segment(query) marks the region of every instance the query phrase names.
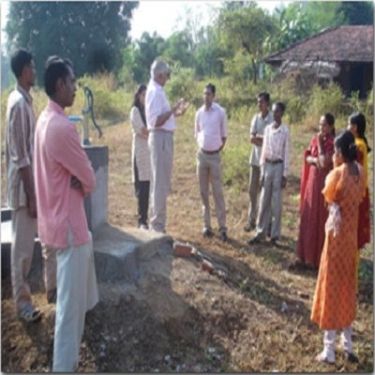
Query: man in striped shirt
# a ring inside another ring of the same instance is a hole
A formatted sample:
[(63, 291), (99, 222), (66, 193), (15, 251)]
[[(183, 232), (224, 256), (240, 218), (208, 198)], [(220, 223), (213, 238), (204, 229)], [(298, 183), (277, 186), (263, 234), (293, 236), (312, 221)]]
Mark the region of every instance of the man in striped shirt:
[(28, 322), (37, 321), (40, 317), (40, 311), (34, 308), (32, 304), (30, 288), (26, 279), (31, 267), (36, 229), (36, 219), (37, 215), (33, 173), (33, 149), (35, 125), (35, 118), (30, 91), (35, 81), (35, 69), (32, 54), (23, 49), (15, 51), (11, 58), (11, 67), (17, 81), (16, 87), (11, 93), (8, 99), (6, 117), (6, 157), (7, 179), (7, 197), (8, 205), (12, 212), (11, 276), (12, 282), (12, 290), (18, 316)]
[(289, 166), (289, 131), (287, 126), (281, 122), (285, 109), (285, 105), (280, 102), (276, 102), (272, 107), (274, 122), (265, 128), (262, 149), (260, 158), (261, 174), (261, 185), (260, 208), (257, 220), (257, 233), (255, 237), (249, 241), (249, 244), (257, 243), (264, 239), (268, 229), (269, 224), (271, 221), (271, 243), (276, 244), (280, 238), (281, 226), (282, 200), (282, 190), (286, 185)]

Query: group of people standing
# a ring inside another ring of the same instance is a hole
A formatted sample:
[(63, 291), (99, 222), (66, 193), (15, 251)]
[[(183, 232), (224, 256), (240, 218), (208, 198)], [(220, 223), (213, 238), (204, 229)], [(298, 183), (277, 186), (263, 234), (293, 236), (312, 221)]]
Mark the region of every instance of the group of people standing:
[[(358, 282), (358, 269), (360, 249), (370, 242), (370, 206), (367, 175), (367, 155), (371, 151), (365, 135), (366, 119), (362, 113), (355, 113), (349, 117), (347, 130), (335, 138), (335, 117), (330, 113), (325, 113), (319, 120), (319, 131), (312, 139), (303, 156), (300, 191), (300, 224), (296, 251), (299, 267), (319, 269), (311, 317), (324, 331), (324, 350), (317, 356), (317, 360), (331, 363), (335, 361), (335, 340), (336, 330), (342, 330), (342, 344), (347, 358), (352, 361), (358, 360), (354, 353), (351, 338), (351, 325), (355, 317)], [(151, 185), (151, 212), (150, 228), (165, 233), (166, 221), (166, 200), (170, 190), (173, 156), (173, 133), (176, 128), (175, 117), (183, 114), (188, 106), (183, 99), (171, 107), (168, 102), (163, 88), (170, 75), (170, 68), (163, 61), (155, 61), (151, 68), (151, 79), (148, 86), (141, 85), (136, 93), (130, 117), (133, 130), (133, 143), (132, 154), (133, 176), (138, 203), (139, 226), (148, 230), (147, 211), (149, 197), (148, 192)], [(263, 91), (257, 98), (259, 112), (252, 119), (250, 129), (250, 142), (252, 146), (250, 161), (249, 196), (250, 200), (247, 222), (244, 228), (245, 232), (256, 231), (256, 235), (247, 242), (252, 245), (263, 242), (268, 235), (271, 245), (276, 245), (281, 236), (282, 192), (287, 183), (290, 155), (290, 140), (288, 126), (284, 124), (282, 119), (286, 106), (281, 102), (275, 102), (270, 110), (270, 95)], [(204, 222), (203, 235), (210, 238), (213, 234), (210, 218), (209, 193), (209, 183), (211, 183), (221, 240), (228, 241), (224, 198), (222, 189), (220, 152), (225, 146), (228, 131), (227, 118), (224, 108), (214, 101), (216, 92), (215, 85), (207, 84), (203, 94), (203, 106), (197, 110), (195, 117), (195, 136), (198, 148), (197, 157), (197, 170)]]
[[(167, 219), (167, 198), (171, 190), (174, 144), (174, 132), (176, 128), (175, 118), (184, 114), (190, 104), (183, 99), (179, 100), (173, 107), (170, 106), (164, 90), (164, 86), (169, 78), (171, 71), (169, 66), (161, 60), (155, 60), (151, 67), (151, 78), (148, 86), (140, 85), (135, 94), (133, 104), (130, 113), (130, 120), (133, 132), (132, 157), (133, 180), (138, 203), (138, 227), (145, 229), (151, 229), (158, 232), (165, 232)], [(224, 148), (227, 136), (227, 117), (224, 109), (214, 101), (216, 93), (216, 87), (212, 84), (208, 84), (204, 89), (202, 106), (197, 112), (195, 118), (195, 136), (199, 149), (197, 156), (197, 171), (202, 202), (202, 207), (204, 224), (203, 233), (204, 237), (210, 237), (214, 234), (212, 230), (209, 199), (209, 186), (211, 182), (219, 228), (219, 234), (222, 241), (227, 241), (226, 212), (222, 184), (220, 151)], [(151, 209), (150, 226), (148, 222), (148, 205), (150, 199)]]
[[(98, 303), (98, 295), (91, 238), (84, 209), (84, 197), (95, 189), (95, 175), (90, 162), (82, 147), (78, 133), (63, 111), (74, 103), (76, 85), (73, 64), (68, 60), (53, 55), (45, 62), (44, 87), (49, 101), (36, 122), (30, 91), (35, 81), (35, 70), (32, 54), (21, 48), (11, 57), (11, 66), (18, 83), (8, 99), (7, 114), (6, 152), (8, 204), (12, 211), (12, 239), (11, 258), (12, 288), (17, 315), (28, 323), (41, 319), (41, 312), (33, 306), (26, 278), (30, 269), (36, 231), (41, 241), (43, 250), (47, 302), (56, 303), (56, 314), (53, 359), (53, 371), (67, 372), (77, 370), (80, 344), (83, 331), (86, 312)], [(369, 198), (367, 175), (367, 155), (370, 150), (365, 136), (366, 120), (361, 112), (350, 116), (347, 131), (335, 138), (334, 117), (328, 113), (321, 117), (319, 134), (315, 135), (304, 155), (304, 163), (301, 181), (301, 217), (297, 251), (300, 261), (320, 269), (312, 309), (312, 318), (324, 331), (324, 349), (317, 359), (334, 363), (336, 330), (343, 330), (343, 345), (349, 359), (355, 360), (351, 338), (351, 325), (355, 317), (359, 249), (370, 241)], [(151, 67), (151, 79), (147, 86), (141, 85), (135, 94), (130, 119), (133, 129), (132, 165), (135, 190), (138, 201), (138, 226), (165, 233), (167, 216), (167, 199), (171, 186), (176, 118), (183, 115), (190, 104), (183, 99), (170, 107), (164, 88), (172, 70), (164, 61), (156, 60)], [(250, 204), (246, 231), (256, 230), (256, 235), (248, 243), (256, 244), (268, 236), (275, 245), (281, 236), (282, 190), (286, 186), (289, 166), (289, 130), (282, 120), (286, 105), (280, 102), (273, 104), (271, 112), (269, 93), (263, 92), (257, 98), (260, 112), (253, 118), (250, 129), (250, 141), (253, 146), (250, 161), (250, 181), (249, 186)], [(194, 133), (198, 147), (197, 158), (197, 173), (202, 204), (203, 236), (210, 237), (214, 234), (211, 224), (209, 197), (209, 186), (211, 182), (221, 240), (227, 241), (226, 211), (222, 185), (220, 154), (226, 143), (228, 129), (226, 111), (215, 101), (216, 87), (207, 83), (203, 93), (203, 105), (196, 111)], [(149, 200), (151, 204), (151, 218), (148, 218)]]
[[(171, 108), (164, 90), (164, 86), (170, 76), (170, 68), (164, 61), (156, 60), (151, 67), (151, 78), (148, 86), (140, 85), (136, 92), (130, 114), (130, 120), (133, 132), (132, 157), (133, 180), (138, 201), (138, 226), (144, 229), (150, 229), (160, 232), (165, 232), (166, 228), (167, 197), (171, 189), (171, 182), (173, 159), (173, 135), (176, 128), (175, 117), (182, 115), (190, 105), (183, 98)], [(251, 142), (254, 146), (251, 157), (250, 198), (249, 222), (245, 230), (249, 231), (254, 228), (258, 216), (257, 235), (249, 243), (257, 243), (269, 234), (273, 243), (279, 240), (281, 229), (282, 191), (285, 186), (289, 165), (289, 129), (281, 120), (286, 106), (280, 102), (274, 104), (271, 112), (269, 108), (270, 98), (268, 93), (261, 93), (258, 97), (258, 104), (261, 112), (254, 117), (251, 128)], [(202, 233), (204, 237), (211, 237), (215, 234), (212, 229), (209, 198), (209, 185), (211, 184), (219, 230), (219, 238), (223, 241), (227, 241), (226, 210), (222, 183), (221, 152), (225, 146), (228, 130), (226, 111), (215, 101), (216, 87), (209, 82), (203, 90), (203, 104), (197, 111), (195, 116), (194, 133), (198, 148), (197, 157), (197, 173), (202, 204), (203, 228)], [(151, 210), (150, 227), (148, 221), (148, 201), (151, 201)], [(260, 194), (259, 216), (257, 212), (259, 190)]]
[(91, 163), (81, 145), (79, 134), (64, 112), (65, 108), (72, 106), (75, 97), (76, 85), (73, 65), (69, 60), (54, 56), (49, 57), (45, 64), (44, 77), (44, 88), (49, 101), (36, 122), (30, 90), (36, 80), (35, 68), (32, 54), (26, 50), (20, 49), (11, 56), (11, 67), (17, 81), (16, 86), (8, 98), (6, 118), (7, 125), (6, 138), (7, 192), (12, 218), (11, 270), (13, 296), (18, 317), (28, 323), (40, 320), (42, 316), (41, 312), (33, 305), (27, 277), (30, 270), (34, 247), (34, 239), (37, 232), (43, 248), (45, 283), (48, 303), (56, 303), (53, 357), (53, 371), (62, 372), (72, 372), (78, 368), (80, 344), (83, 332), (86, 312), (94, 307), (98, 301), (98, 294), (91, 234), (88, 229), (84, 206), (84, 197), (95, 189), (95, 176)]

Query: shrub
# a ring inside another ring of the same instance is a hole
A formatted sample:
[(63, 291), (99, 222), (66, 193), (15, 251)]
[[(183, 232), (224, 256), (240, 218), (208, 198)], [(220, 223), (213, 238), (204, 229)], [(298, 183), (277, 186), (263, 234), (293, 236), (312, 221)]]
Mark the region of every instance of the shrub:
[(331, 112), (336, 118), (343, 110), (344, 96), (340, 88), (337, 84), (331, 83), (327, 88), (323, 88), (318, 85), (314, 85), (311, 92), (309, 99), (307, 103), (307, 114), (312, 116), (318, 118), (323, 114), (327, 112)]
[(244, 141), (238, 142), (238, 140), (229, 139), (228, 144), (225, 148), (223, 154), (223, 181), (226, 186), (231, 187), (235, 189), (235, 191), (241, 191), (247, 188), (248, 184), (250, 147), (248, 142)]
[[(189, 101), (193, 101), (196, 96), (198, 91), (196, 82), (194, 79), (194, 71), (190, 68), (177, 68), (173, 70), (171, 78), (166, 87), (167, 94), (171, 104), (181, 98), (184, 98)], [(201, 92), (198, 93), (201, 95)]]

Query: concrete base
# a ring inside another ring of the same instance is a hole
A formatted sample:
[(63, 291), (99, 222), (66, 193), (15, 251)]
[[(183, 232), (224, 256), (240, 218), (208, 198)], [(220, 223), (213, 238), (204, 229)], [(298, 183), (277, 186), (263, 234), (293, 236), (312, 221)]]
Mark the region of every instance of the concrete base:
[[(10, 278), (11, 274), (11, 245), (12, 237), (11, 214), (11, 210), (7, 209), (2, 209), (1, 212), (1, 278), (3, 279)], [(42, 258), (41, 245), (38, 238), (35, 238), (34, 245), (34, 251), (31, 269), (30, 274), (35, 275), (42, 275)]]
[(95, 262), (97, 277), (99, 282), (120, 282), (118, 281), (135, 282), (140, 276), (139, 260), (150, 258), (162, 249), (166, 251), (172, 252), (173, 239), (169, 236), (155, 232), (142, 230), (135, 228), (121, 228), (112, 226), (108, 224), (104, 224), (98, 229), (94, 235), (94, 248)]
[(109, 161), (108, 146), (90, 146), (84, 145), (84, 149), (90, 160), (95, 173), (96, 181), (96, 189), (89, 196), (85, 198), (85, 209), (89, 228), (93, 234), (102, 224), (107, 223), (108, 200), (108, 163)]
[[(142, 271), (139, 265), (141, 260), (146, 260), (152, 258), (156, 253), (165, 252), (172, 253), (173, 239), (169, 236), (155, 232), (142, 230), (135, 228), (121, 228), (112, 226), (108, 224), (102, 224), (93, 234), (93, 240), (95, 263), (96, 271), (98, 282), (113, 283), (124, 281), (130, 283), (136, 282)], [(8, 213), (2, 214), (1, 233), (1, 273), (2, 279), (10, 278), (11, 268), (11, 260), (10, 256), (11, 246), (11, 222)], [(42, 262), (41, 245), (37, 237), (35, 241), (33, 261), (30, 273), (30, 277), (38, 279), (42, 277)]]

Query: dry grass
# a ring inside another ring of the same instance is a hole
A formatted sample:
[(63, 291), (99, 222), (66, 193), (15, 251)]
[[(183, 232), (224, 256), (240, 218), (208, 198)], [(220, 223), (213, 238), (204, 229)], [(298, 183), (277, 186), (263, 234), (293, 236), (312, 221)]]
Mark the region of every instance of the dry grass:
[[(173, 192), (168, 199), (168, 231), (174, 238), (192, 243), (208, 252), (228, 268), (231, 276), (228, 285), (230, 292), (243, 297), (256, 308), (242, 311), (241, 306), (234, 303), (232, 309), (242, 313), (246, 322), (236, 334), (236, 339), (224, 343), (230, 354), (223, 369), (236, 371), (291, 371), (295, 372), (346, 371), (373, 371), (372, 268), (373, 258), (371, 245), (363, 254), (361, 269), (361, 294), (359, 298), (358, 317), (354, 323), (354, 346), (361, 359), (358, 367), (345, 365), (342, 357), (338, 356), (337, 368), (316, 364), (313, 359), (322, 346), (322, 333), (309, 321), (309, 317), (316, 276), (312, 271), (300, 274), (287, 272), (287, 267), (295, 258), (294, 251), (298, 227), (299, 174), (301, 166), (301, 151), (309, 142), (312, 132), (295, 126), (291, 128), (293, 142), (291, 174), (284, 198), (282, 233), (284, 247), (280, 249), (267, 247), (248, 248), (245, 241), (250, 237), (242, 229), (245, 223), (248, 203), (247, 185), (225, 188), (227, 211), (227, 223), (231, 240), (225, 245), (217, 239), (206, 240), (201, 237), (202, 224), (200, 199), (195, 171), (195, 159), (196, 147), (193, 137), (192, 123), (182, 119), (175, 135), (175, 151), (173, 181)], [(133, 226), (136, 222), (136, 208), (131, 181), (130, 157), (131, 153), (131, 133), (129, 124), (123, 123), (106, 129), (104, 143), (110, 146), (109, 219), (111, 223), (123, 226)], [(246, 139), (248, 132), (247, 126), (230, 122), (230, 132), (227, 148), (228, 152)], [(280, 309), (284, 301), (289, 307), (287, 313), (282, 313)], [(231, 164), (224, 167), (231, 168)]]

